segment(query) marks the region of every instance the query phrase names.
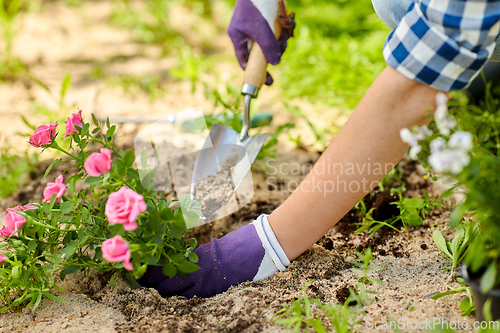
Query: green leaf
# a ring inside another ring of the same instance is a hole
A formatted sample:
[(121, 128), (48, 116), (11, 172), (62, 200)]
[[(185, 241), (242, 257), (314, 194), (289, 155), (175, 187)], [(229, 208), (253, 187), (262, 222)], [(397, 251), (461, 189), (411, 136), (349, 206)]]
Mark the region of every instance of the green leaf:
[(92, 118), (92, 122), (93, 120), (94, 125), (98, 127), (99, 125), (99, 123), (95, 115), (93, 113), (91, 114)]
[(163, 221), (172, 221), (174, 218), (174, 214), (172, 209), (168, 207), (164, 207), (160, 212), (160, 216)]
[(444, 296), (460, 293), (467, 291), (467, 287), (464, 287), (460, 288), (443, 292), (436, 293), (436, 294), (431, 297), (431, 299), (436, 300)]
[(190, 240), (189, 238), (189, 246), (193, 248), (193, 249), (196, 248), (197, 244), (197, 240), (195, 238), (191, 238)]
[(160, 216), (158, 211), (155, 207), (149, 212), (148, 216), (148, 220), (147, 225), (150, 230), (155, 231), (157, 230), (160, 224)]
[(74, 205), (73, 202), (68, 201), (66, 202), (65, 202), (61, 205), (60, 210), (63, 214), (67, 214), (73, 210), (74, 209)]
[[(409, 208), (411, 209), (407, 209), (406, 213), (404, 215), (407, 224), (411, 226), (419, 226), (423, 224), (423, 220), (419, 213), (418, 213), (417, 209), (413, 208)], [(416, 199), (418, 198), (414, 198), (412, 199)]]
[(112, 125), (114, 126), (109, 127), (106, 133), (106, 137), (109, 139), (113, 136), (116, 129), (116, 125)]
[(177, 269), (174, 265), (170, 263), (166, 263), (162, 268), (162, 270), (163, 274), (171, 278), (175, 276), (177, 273)]
[(311, 324), (314, 329), (316, 333), (322, 333), (327, 332), (326, 328), (325, 328), (320, 319), (311, 319), (307, 321)]
[(495, 285), (497, 272), (496, 271), (496, 260), (495, 260), (490, 263), (490, 264), (485, 272), (481, 278), (480, 285), (480, 289), (483, 294), (485, 294), (489, 292), (494, 286)]
[(50, 299), (54, 301), (60, 302), (62, 303), (66, 303), (66, 300), (63, 299), (48, 292), (47, 292), (43, 294), (45, 295), (45, 296)]
[(66, 73), (63, 80), (61, 87), (61, 93), (60, 95), (61, 99), (60, 103), (63, 104), (63, 100), (67, 92), (71, 85), (71, 75), (70, 73)]
[(39, 305), (42, 299), (43, 292), (42, 294), (41, 291), (38, 295), (38, 296), (34, 305), (33, 304), (33, 308), (32, 311), (34, 312)]
[(469, 297), (461, 301), (459, 308), (462, 312), (461, 316), (467, 316), (473, 311), (475, 307), (473, 302), (471, 298)]
[(147, 167), (147, 152), (145, 148), (144, 148), (141, 155), (141, 165), (143, 169), (146, 169)]
[(483, 316), (486, 321), (491, 323), (493, 320), (491, 309), (492, 305), (492, 298), (488, 298), (483, 305), (482, 311), (483, 315)]
[(196, 253), (194, 252), (190, 252), (188, 256), (188, 258), (191, 262), (196, 263), (197, 263), (199, 259)]
[(67, 266), (62, 270), (62, 274), (63, 273), (66, 275), (72, 274), (80, 270), (81, 268), (80, 266), (74, 265), (69, 265), (71, 266)]
[(104, 180), (103, 179), (102, 177), (96, 177), (88, 176), (85, 180), (85, 185), (95, 185), (100, 183)]
[(126, 168), (128, 168), (132, 167), (135, 160), (135, 155), (133, 150), (128, 150), (123, 157), (123, 161), (125, 165)]
[(198, 224), (200, 219), (200, 217), (196, 212), (192, 211), (188, 211), (186, 214), (182, 214), (184, 215), (184, 219), (186, 226), (188, 229), (192, 228)]
[(125, 165), (123, 161), (119, 159), (116, 159), (112, 165), (112, 167), (120, 177), (123, 177), (125, 174), (126, 170)]
[(459, 225), (462, 220), (463, 216), (463, 215), (466, 211), (466, 206), (463, 204), (458, 204), (452, 211), (450, 215), (449, 224), (450, 228), (453, 229)]
[(28, 243), (27, 252), (30, 253), (35, 249), (37, 245), (37, 241), (36, 240), (32, 240)]
[(447, 257), (452, 258), (452, 256), (448, 249), (446, 241), (443, 236), (441, 232), (439, 230), (435, 230), (432, 235), (434, 242), (438, 248), (440, 250), (445, 254), (446, 254)]
[(187, 261), (182, 262), (177, 264), (177, 269), (182, 272), (187, 273), (191, 273), (199, 269), (200, 267), (194, 263)]
[(13, 279), (17, 279), (20, 275), (20, 267), (16, 265), (12, 269), (12, 277)]
[(77, 240), (70, 242), (68, 245), (61, 250), (60, 255), (61, 259), (66, 260), (68, 260), (74, 253), (78, 247), (80, 242)]
[(44, 175), (43, 179), (45, 179), (47, 175), (48, 175), (52, 168), (55, 162), (54, 160), (48, 167), (45, 172)]

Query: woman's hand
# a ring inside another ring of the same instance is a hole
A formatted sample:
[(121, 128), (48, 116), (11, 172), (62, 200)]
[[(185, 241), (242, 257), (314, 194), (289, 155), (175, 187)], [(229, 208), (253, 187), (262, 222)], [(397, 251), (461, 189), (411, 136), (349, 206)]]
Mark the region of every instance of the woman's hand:
[[(295, 24), (292, 18), (281, 21), (288, 21), (288, 25), (283, 30), (277, 41), (274, 28), (276, 19), (279, 14), (279, 7), (278, 0), (238, 0), (236, 4), (231, 22), (229, 26), (228, 33), (233, 43), (238, 61), (241, 67), (245, 70), (249, 55), (249, 39), (257, 42), (261, 48), (268, 63), (275, 65), (279, 63), (282, 55), (286, 48), (288, 39), (292, 36)], [(273, 80), (271, 76), (267, 73), (266, 85), (272, 84)], [(279, 15), (285, 18), (284, 15)]]
[(252, 281), (261, 280), (274, 274), (279, 270), (283, 271), (290, 263), (274, 235), (265, 215), (262, 215), (251, 224), (242, 227), (230, 233), (219, 239), (214, 239), (209, 243), (202, 245), (194, 251), (198, 256), (198, 263), (200, 267), (197, 271), (187, 274), (187, 277), (176, 276), (169, 278), (163, 275), (161, 266), (150, 268), (138, 282), (143, 286), (157, 289), (163, 297), (178, 295), (190, 298), (194, 296), (207, 297), (224, 292), (230, 287), (246, 281)]

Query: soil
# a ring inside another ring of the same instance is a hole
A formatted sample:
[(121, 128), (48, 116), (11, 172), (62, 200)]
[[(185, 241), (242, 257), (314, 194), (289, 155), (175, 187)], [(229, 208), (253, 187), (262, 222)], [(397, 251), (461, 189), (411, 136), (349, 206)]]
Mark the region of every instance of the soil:
[[(401, 318), (416, 321), (437, 318), (468, 323), (470, 328), (475, 317), (461, 317), (458, 306), (464, 295), (450, 295), (434, 301), (430, 298), (435, 292), (449, 290), (457, 286), (453, 275), (444, 269), (448, 264), (440, 255), (432, 240), (432, 232), (439, 228), (447, 239), (451, 236), (448, 228), (449, 208), (438, 208), (424, 220), (423, 225), (400, 233), (383, 227), (370, 239), (368, 232), (354, 233), (361, 221), (358, 211), (352, 210), (314, 245), (291, 264), (288, 269), (262, 281), (243, 283), (211, 298), (188, 300), (182, 297), (161, 298), (154, 289), (135, 289), (122, 277), (113, 288), (109, 283), (110, 275), (92, 272), (71, 274), (60, 284), (66, 293), (57, 295), (67, 301), (63, 304), (45, 298), (35, 312), (24, 310), (0, 314), (0, 332), (266, 332), (285, 331), (284, 327), (273, 323), (273, 314), (292, 301), (309, 282), (303, 293), (327, 303), (344, 302), (348, 296), (348, 289), (359, 280), (348, 260), (355, 260), (355, 251), (371, 247), (374, 253), (373, 263), (383, 268), (373, 272), (372, 276), (385, 282), (384, 286), (372, 285), (369, 289), (378, 292), (374, 301), (363, 308), (365, 324), (356, 326), (362, 332), (372, 331), (365, 326), (371, 319), (384, 321)], [(73, 73), (73, 85), (65, 101), (81, 106), (85, 118), (89, 119), (91, 111), (102, 115), (161, 116), (200, 105), (206, 113), (214, 109), (199, 88), (193, 93), (190, 82), (171, 80), (164, 83), (165, 95), (150, 103), (148, 95), (139, 93), (134, 96), (98, 83), (89, 74), (98, 63), (106, 74), (127, 74), (167, 72), (174, 67), (172, 59), (157, 57), (158, 49), (134, 42), (129, 32), (110, 27), (107, 23), (112, 11), (112, 1), (85, 2), (77, 12), (60, 2), (47, 1), (41, 11), (27, 14), (24, 27), (15, 43), (15, 52), (30, 66), (30, 70), (53, 91), (59, 91), (61, 79), (67, 71)], [(220, 237), (252, 221), (262, 213), (270, 213), (293, 192), (310, 168), (294, 169), (294, 165), (311, 166), (320, 156), (315, 136), (305, 122), (280, 111), (279, 91), (272, 87), (262, 92), (253, 107), (271, 109), (275, 117), (273, 126), (294, 121), (297, 127), (289, 134), (295, 138), (300, 134), (301, 144), (308, 149), (298, 149), (286, 138), (279, 141), (276, 159), (265, 166), (267, 173), (256, 167), (252, 173), (254, 187), (251, 201), (240, 209), (218, 220), (195, 228), (187, 237), (195, 237), (200, 245)], [(32, 110), (32, 101), (57, 110), (58, 101), (40, 87), (19, 80), (0, 87), (0, 120), (7, 124), (1, 134), (15, 147), (27, 147), (26, 138), (14, 136), (18, 131), (29, 132), (20, 119), (20, 115), (27, 115), (33, 123), (47, 119)], [(5, 208), (34, 201), (41, 202), (46, 184), (65, 171), (66, 166), (55, 167), (46, 178), (41, 178), (49, 162), (42, 162), (29, 177), (29, 183), (12, 196), (0, 201), (0, 219)], [(418, 166), (405, 160), (402, 165), (409, 197), (423, 197), (426, 189), (433, 200), (443, 191), (443, 186), (425, 180)], [(169, 195), (189, 193), (184, 180), (191, 179), (188, 168), (161, 168), (157, 183), (167, 189), (173, 174), (174, 182)], [(385, 219), (398, 213), (396, 206), (390, 204), (397, 199), (384, 191), (375, 191), (373, 197), (366, 200), (367, 209), (376, 207), (372, 215), (378, 219)], [(173, 135), (168, 139), (155, 140), (155, 146), (180, 148), (195, 151), (201, 148), (207, 133), (189, 138)], [(341, 110), (324, 110), (322, 114), (308, 113), (313, 124), (338, 128), (346, 121), (348, 113)], [(144, 127), (132, 124), (118, 125), (118, 141), (128, 148)], [(236, 63), (230, 66), (222, 64), (214, 69), (222, 82), (240, 83), (241, 74)], [(213, 38), (214, 47), (224, 56), (232, 55), (232, 48), (226, 36)], [(180, 25), (203, 25), (187, 13), (176, 11), (172, 15)], [(313, 106), (301, 100), (294, 102), (304, 110), (313, 110)], [(273, 168), (281, 163), (284, 168)]]

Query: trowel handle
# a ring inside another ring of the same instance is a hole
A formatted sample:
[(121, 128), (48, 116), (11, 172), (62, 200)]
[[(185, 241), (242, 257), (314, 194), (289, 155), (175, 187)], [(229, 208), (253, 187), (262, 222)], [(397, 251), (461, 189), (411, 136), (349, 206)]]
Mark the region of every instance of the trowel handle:
[[(244, 76), (243, 84), (251, 85), (258, 89), (260, 89), (265, 82), (266, 78), (267, 68), (268, 63), (266, 60), (262, 50), (260, 46), (255, 42), (254, 42), (251, 49)], [(275, 25), (275, 31), (276, 39), (280, 39), (279, 38), (281, 34), (282, 28), (277, 18)]]
[[(254, 42), (251, 49), (244, 76), (243, 84), (240, 92), (245, 96), (244, 106), (245, 110), (242, 130), (240, 134), (240, 140), (243, 141), (248, 137), (248, 131), (250, 127), (250, 105), (251, 99), (257, 97), (258, 92), (259, 90), (265, 82), (267, 73), (267, 66), (268, 64), (261, 48), (258, 44)], [(280, 37), (282, 28), (279, 22), (279, 14), (275, 22), (275, 34), (277, 39)]]

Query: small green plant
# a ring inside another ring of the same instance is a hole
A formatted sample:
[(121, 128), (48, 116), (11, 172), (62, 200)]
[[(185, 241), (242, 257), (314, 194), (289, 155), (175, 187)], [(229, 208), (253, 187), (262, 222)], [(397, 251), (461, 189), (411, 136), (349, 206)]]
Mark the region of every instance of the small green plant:
[(398, 206), (400, 213), (399, 215), (385, 221), (379, 221), (374, 219), (371, 214), (377, 207), (373, 207), (368, 212), (364, 203), (358, 203), (357, 206), (364, 215), (361, 227), (354, 232), (359, 233), (369, 229), (371, 238), (380, 228), (386, 226), (398, 232), (402, 232), (394, 226), (400, 220), (409, 237), (409, 226), (417, 227), (422, 225), (424, 220), (429, 213), (429, 212), (438, 207), (444, 207), (442, 200), (450, 194), (450, 190), (443, 192), (438, 198), (431, 200), (426, 190), (424, 192), (425, 198), (412, 198), (404, 197), (399, 190), (398, 192), (399, 198), (397, 202), (391, 203)]
[(343, 304), (326, 304), (317, 299), (312, 299), (303, 294), (305, 290), (314, 280), (305, 285), (300, 292), (298, 298), (293, 301), (291, 306), (285, 306), (274, 314), (275, 323), (287, 326), (287, 329), (293, 328), (294, 333), (302, 330), (306, 333), (309, 329), (313, 329), (317, 332), (329, 332), (344, 333), (353, 332), (354, 326), (363, 322), (361, 319), (366, 313), (360, 309), (366, 303), (374, 300), (367, 295), (376, 293), (365, 288), (365, 284), (383, 284), (383, 282), (368, 275), (370, 271), (381, 269), (381, 268), (370, 264), (372, 257), (371, 249), (367, 249), (362, 253), (356, 251), (356, 255), (363, 262), (353, 261), (350, 262), (358, 268), (350, 269), (355, 273), (360, 275), (360, 283), (357, 283), (354, 288), (349, 288), (350, 295)]
[[(273, 317), (276, 324), (286, 325), (287, 329), (293, 328), (293, 332), (298, 332), (302, 329), (305, 333), (311, 328), (318, 332), (324, 332), (333, 331), (339, 333), (343, 333), (352, 332), (353, 326), (362, 322), (359, 318), (365, 313), (360, 310), (361, 304), (360, 299), (352, 289), (350, 289), (350, 296), (342, 305), (338, 304), (324, 304), (318, 299), (312, 299), (305, 295), (304, 291), (314, 280), (305, 285), (300, 292), (298, 298), (293, 301), (291, 306), (287, 306), (275, 313)], [(348, 305), (353, 302), (357, 304), (352, 308)]]
[(451, 276), (458, 265), (464, 258), (471, 243), (472, 243), (479, 233), (479, 228), (477, 224), (469, 221), (467, 221), (458, 226), (455, 231), (454, 238), (447, 242), (439, 230), (435, 230), (432, 235), (434, 242), (440, 251), (440, 255), (447, 259), (451, 262), (451, 266), (444, 268), (447, 269), (451, 269)]
[(360, 281), (364, 284), (371, 284), (375, 283), (376, 284), (383, 285), (384, 283), (379, 280), (369, 276), (369, 272), (376, 270), (381, 270), (382, 268), (376, 265), (371, 264), (373, 254), (371, 248), (363, 250), (363, 253), (356, 251), (355, 252), (358, 257), (362, 262), (360, 262), (353, 260), (351, 260), (348, 262), (358, 267), (350, 269), (355, 273), (361, 275)]
[(470, 287), (468, 287), (464, 279), (458, 277), (457, 280), (460, 284), (460, 286), (454, 289), (443, 292), (437, 293), (430, 298), (436, 300), (444, 296), (462, 293), (467, 293), (467, 298), (461, 301), (459, 308), (462, 312), (462, 316), (466, 316), (470, 315), (475, 308)]

